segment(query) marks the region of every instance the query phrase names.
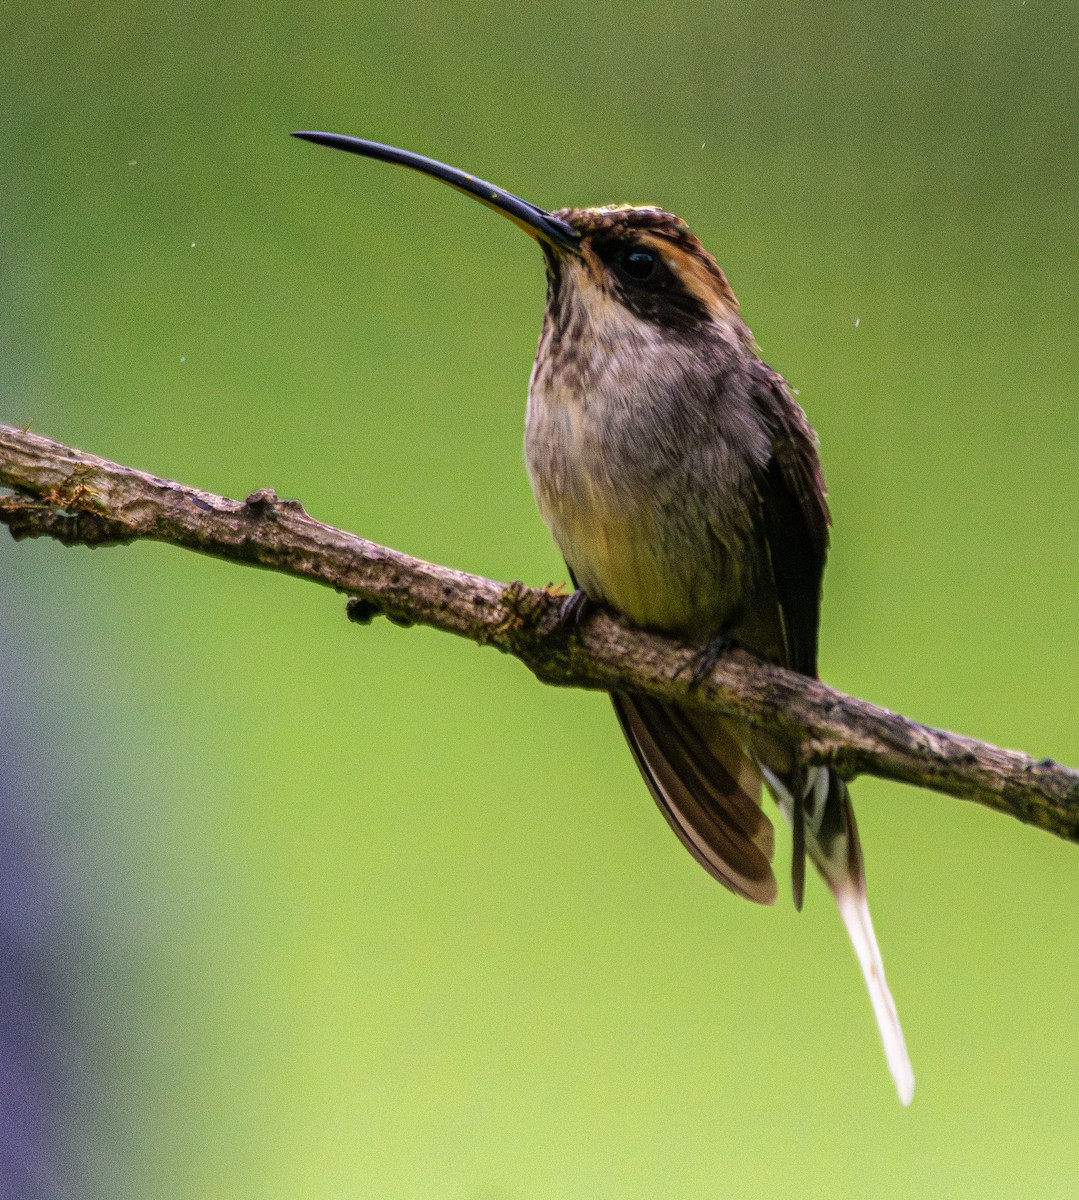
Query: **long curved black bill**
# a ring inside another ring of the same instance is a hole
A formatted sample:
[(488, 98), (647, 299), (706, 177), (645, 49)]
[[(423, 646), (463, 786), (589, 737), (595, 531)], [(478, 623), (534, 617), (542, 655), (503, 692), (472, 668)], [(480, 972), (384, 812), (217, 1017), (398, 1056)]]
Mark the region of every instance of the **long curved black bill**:
[(578, 251), (580, 236), (569, 224), (539, 207), (470, 174), (422, 155), (373, 141), (339, 134), (311, 131), (296, 131), (293, 136), (313, 143), (343, 150), (382, 161), (399, 164), (436, 178), (469, 195), (506, 216), (531, 236), (568, 250)]

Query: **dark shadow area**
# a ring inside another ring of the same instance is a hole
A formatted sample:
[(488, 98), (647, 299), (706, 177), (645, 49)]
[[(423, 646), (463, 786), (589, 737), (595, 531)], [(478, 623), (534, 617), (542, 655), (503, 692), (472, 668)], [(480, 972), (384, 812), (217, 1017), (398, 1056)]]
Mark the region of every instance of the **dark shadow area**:
[(14, 650), (7, 632), (0, 628), (0, 1196), (5, 1200), (45, 1200), (76, 1195), (68, 1164), (63, 1164), (64, 1118), (73, 1085), (74, 1062), (66, 1000), (69, 928), (61, 895), (59, 856), (48, 835), (44, 804), (47, 765), (36, 761), (35, 717), (23, 707), (19, 673), (26, 672), (26, 658)]

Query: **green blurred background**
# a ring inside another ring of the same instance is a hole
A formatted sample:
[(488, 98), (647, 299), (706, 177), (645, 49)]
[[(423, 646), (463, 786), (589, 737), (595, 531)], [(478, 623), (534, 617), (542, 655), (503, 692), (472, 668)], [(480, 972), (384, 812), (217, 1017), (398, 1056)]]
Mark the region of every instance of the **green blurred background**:
[[(416, 175), (290, 141), (291, 128), (331, 128), (424, 150), (548, 205), (655, 201), (685, 216), (727, 269), (768, 360), (792, 380), (820, 433), (837, 529), (826, 588), (821, 672), (833, 684), (936, 724), (1079, 764), (1079, 405), (1079, 103), (1076, 5), (1028, 0), (968, 3), (476, 4), (56, 4), (1, 6), (0, 417), (97, 453), (234, 497), (271, 485), (323, 519), (421, 556), (505, 579), (560, 580), (566, 574), (533, 507), (520, 455), (523, 400), (544, 297), (540, 255), (509, 223)], [(603, 697), (544, 689), (513, 661), (429, 631), (348, 625), (341, 601), (315, 588), (157, 546), (93, 552), (0, 540), (3, 686), (24, 710), (22, 749), (48, 781), (36, 814), (76, 936), (55, 970), (71, 1038), (56, 1168), (80, 1196), (543, 1200), (568, 1197), (1073, 1197), (1078, 1194), (1079, 850), (963, 802), (863, 779), (855, 792), (878, 931), (919, 1080), (912, 1110), (898, 1106), (857, 969), (828, 895), (813, 881), (804, 913), (739, 904), (692, 863), (650, 802)]]

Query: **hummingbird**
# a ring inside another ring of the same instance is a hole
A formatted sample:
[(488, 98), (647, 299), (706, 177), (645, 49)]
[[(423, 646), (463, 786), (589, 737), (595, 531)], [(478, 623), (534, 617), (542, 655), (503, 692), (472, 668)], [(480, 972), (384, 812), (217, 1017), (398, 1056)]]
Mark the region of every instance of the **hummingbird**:
[[(693, 676), (700, 680), (725, 649), (736, 645), (770, 663), (816, 678), (822, 580), (829, 542), (830, 517), (814, 429), (784, 378), (763, 361), (723, 270), (680, 217), (650, 204), (545, 210), (464, 171), (402, 148), (334, 133), (298, 131), (297, 138), (416, 170), (452, 186), (511, 220), (538, 243), (546, 263), (546, 306), (529, 386), (525, 426), (525, 459), (536, 503), (567, 564), (575, 590), (564, 602), (560, 623), (572, 627), (595, 605), (606, 606), (636, 626), (678, 637), (698, 649)], [(765, 785), (793, 830), (792, 888), (796, 907), (802, 906), (806, 855), (832, 892), (861, 967), (899, 1099), (909, 1105), (915, 1080), (870, 917), (862, 852), (846, 782), (829, 766), (805, 766), (795, 743), (699, 708), (616, 691), (610, 699), (647, 787), (670, 826), (704, 869), (732, 892), (764, 905), (776, 901), (773, 828), (761, 805)]]

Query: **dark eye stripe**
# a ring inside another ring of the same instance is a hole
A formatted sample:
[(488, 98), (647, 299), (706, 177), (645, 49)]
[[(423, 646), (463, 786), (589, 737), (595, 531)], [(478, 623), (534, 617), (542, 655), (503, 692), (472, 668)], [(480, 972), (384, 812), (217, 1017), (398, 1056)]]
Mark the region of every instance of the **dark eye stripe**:
[(602, 237), (597, 235), (592, 238), (592, 248), (607, 269), (610, 282), (621, 303), (641, 319), (665, 328), (689, 330), (698, 327), (708, 319), (706, 308), (698, 297), (687, 289), (660, 251), (635, 238), (619, 237)]

